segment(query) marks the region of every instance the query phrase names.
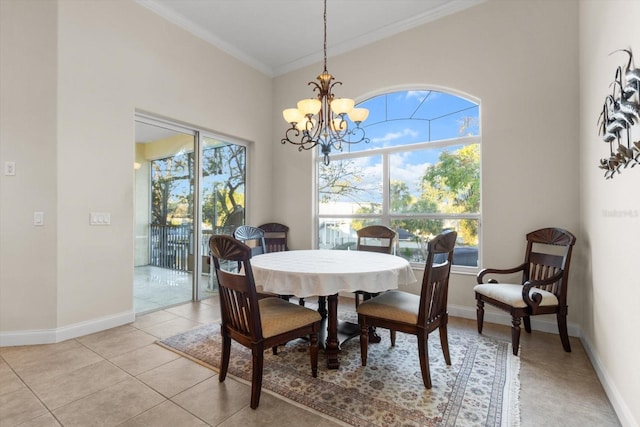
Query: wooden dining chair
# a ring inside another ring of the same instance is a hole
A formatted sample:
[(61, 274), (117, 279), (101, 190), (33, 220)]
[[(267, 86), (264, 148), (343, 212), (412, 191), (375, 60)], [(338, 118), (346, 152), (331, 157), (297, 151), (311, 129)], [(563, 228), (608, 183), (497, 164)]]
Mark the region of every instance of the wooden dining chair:
[(264, 237), (266, 245), (266, 253), (285, 251), (289, 250), (287, 240), (289, 229), (289, 227), (283, 224), (273, 222), (260, 225), (259, 227), (264, 233)]
[[(394, 230), (386, 226), (380, 225), (370, 225), (357, 230), (357, 241), (356, 250), (392, 254), (396, 233)], [(360, 303), (360, 295), (365, 301), (378, 294), (372, 294), (362, 291), (354, 291), (356, 310)]]
[(233, 237), (251, 247), (252, 255), (259, 255), (267, 252), (266, 248), (265, 235), (264, 231), (259, 228), (247, 225), (241, 225), (236, 228), (233, 233)]
[[(556, 314), (559, 333), (563, 347), (566, 352), (571, 351), (567, 328), (567, 294), (569, 270), (572, 250), (576, 240), (575, 236), (568, 231), (558, 228), (543, 228), (526, 234), (527, 244), (523, 263), (515, 267), (506, 269), (485, 268), (477, 274), (477, 284), (474, 288), (477, 304), (477, 322), (478, 332), (482, 334), (484, 314), (484, 304), (487, 303), (510, 313), (512, 317), (512, 350), (514, 355), (518, 355), (521, 319), (524, 319), (525, 330), (531, 334), (530, 316), (544, 314)], [(498, 275), (511, 275), (521, 273), (520, 283), (500, 283), (492, 277)], [(485, 284), (485, 276), (490, 279)]]
[[(261, 391), (265, 349), (272, 348), (298, 338), (308, 338), (309, 344), (312, 376), (317, 377), (318, 349), (318, 335), (322, 318), (318, 312), (274, 297), (258, 299), (250, 262), (251, 248), (233, 237), (226, 235), (213, 235), (209, 242), (211, 256), (214, 260), (215, 272), (218, 282), (222, 322), (221, 326), (222, 344), (222, 351), (219, 381), (225, 381), (230, 359), (231, 339), (251, 350), (253, 363), (250, 407), (254, 409), (258, 407)], [(222, 265), (234, 265), (234, 269), (224, 269)], [(236, 262), (242, 268), (236, 269)], [(221, 261), (230, 261), (230, 263), (221, 263)]]
[[(283, 224), (273, 222), (260, 225), (258, 228), (264, 231), (264, 236), (266, 251), (268, 253), (285, 251), (289, 251), (288, 242), (287, 243), (289, 227)], [(305, 306), (305, 298), (298, 298), (298, 305)], [(281, 295), (280, 297), (288, 301), (294, 296), (292, 295)]]
[[(396, 331), (417, 335), (419, 359), (424, 386), (428, 389), (432, 387), (429, 365), (428, 346), (428, 335), (438, 328), (443, 354), (447, 365), (451, 365), (447, 333), (448, 314), (447, 309), (448, 285), (453, 254), (458, 232), (452, 231), (445, 231), (428, 242), (427, 248), (428, 254), (425, 267), (420, 295), (396, 290), (391, 290), (361, 303), (357, 310), (360, 329), (361, 363), (366, 367), (368, 350), (369, 330), (371, 326), (389, 329), (391, 337), (391, 345), (395, 347)], [(436, 254), (445, 254), (445, 261), (439, 264), (433, 264)]]

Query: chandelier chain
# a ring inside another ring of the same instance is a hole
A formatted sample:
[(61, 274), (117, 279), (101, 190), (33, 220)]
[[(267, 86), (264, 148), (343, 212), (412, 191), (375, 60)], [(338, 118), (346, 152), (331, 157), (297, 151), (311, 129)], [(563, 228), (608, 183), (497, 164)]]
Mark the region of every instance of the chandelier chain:
[(323, 17), (324, 23), (324, 42), (323, 46), (324, 56), (324, 72), (327, 72), (327, 0), (325, 0), (324, 3), (324, 13)]

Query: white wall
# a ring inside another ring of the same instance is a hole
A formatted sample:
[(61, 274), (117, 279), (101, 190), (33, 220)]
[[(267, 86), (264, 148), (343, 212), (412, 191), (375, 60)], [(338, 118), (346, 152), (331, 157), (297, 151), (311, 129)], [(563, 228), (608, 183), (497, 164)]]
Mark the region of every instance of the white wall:
[[(48, 329), (56, 326), (57, 308), (56, 266), (57, 210), (56, 114), (57, 50), (57, 8), (54, 2), (35, 1), (31, 2), (0, 1), (0, 162), (3, 167), (0, 176), (0, 331)], [(44, 227), (33, 227), (33, 211), (45, 212), (45, 223)], [(4, 164), (8, 160), (16, 163), (16, 176), (4, 176)]]
[[(559, 226), (576, 233), (580, 245), (578, 186), (578, 76), (577, 3), (573, 1), (556, 2), (534, 1), (491, 1), (346, 54), (328, 60), (328, 71), (345, 84), (336, 90), (337, 94), (363, 100), (373, 94), (397, 88), (451, 88), (480, 100), (482, 135), (482, 231), (483, 266), (504, 267), (518, 265), (524, 257), (525, 233), (544, 226)], [(300, 98), (310, 96), (310, 88), (305, 84), (323, 70), (320, 64), (275, 79), (274, 126), (274, 187), (282, 190), (275, 195), (276, 216), (291, 227), (291, 248), (310, 248), (315, 230), (312, 221), (312, 166), (310, 152), (299, 153), (295, 147), (279, 144), (287, 126), (279, 112)], [(474, 275), (453, 275), (450, 288), (450, 313), (475, 318)], [(581, 299), (578, 291), (581, 266), (577, 263), (573, 269), (569, 299), (571, 332), (576, 335), (581, 317)], [(548, 322), (541, 328), (557, 331), (555, 316), (541, 316)], [(508, 316), (497, 317), (488, 310), (487, 320), (509, 322)], [(540, 320), (533, 320), (534, 327), (540, 327)]]
[[(608, 156), (608, 146), (598, 137), (596, 124), (606, 95), (610, 93), (610, 85), (618, 66), (626, 64), (627, 57), (624, 53), (609, 54), (617, 49), (631, 48), (636, 55), (635, 65), (640, 67), (640, 27), (637, 20), (640, 15), (640, 2), (618, 1), (581, 1), (580, 6), (580, 93), (581, 97), (580, 126), (580, 161), (582, 229), (580, 234), (587, 249), (583, 263), (584, 273), (585, 313), (582, 324), (583, 336), (597, 371), (623, 425), (640, 426), (640, 369), (637, 364), (640, 347), (638, 336), (640, 289), (640, 279), (635, 263), (640, 250), (640, 168), (627, 169), (613, 179), (605, 181), (602, 170), (598, 169), (599, 160)], [(640, 125), (635, 125), (632, 141), (640, 140)]]
[[(250, 223), (270, 220), (271, 147), (267, 140), (272, 133), (270, 116), (272, 80), (131, 1), (2, 1), (2, 160), (16, 160), (19, 172), (15, 178), (2, 176), (1, 237), (2, 262), (0, 290), (0, 341), (7, 342), (30, 335), (35, 342), (57, 340), (133, 320), (134, 212), (134, 114), (137, 109), (250, 141), (247, 212)], [(111, 226), (89, 226), (89, 213), (94, 211), (111, 213)], [(32, 225), (34, 209), (45, 211), (47, 225), (36, 228)]]

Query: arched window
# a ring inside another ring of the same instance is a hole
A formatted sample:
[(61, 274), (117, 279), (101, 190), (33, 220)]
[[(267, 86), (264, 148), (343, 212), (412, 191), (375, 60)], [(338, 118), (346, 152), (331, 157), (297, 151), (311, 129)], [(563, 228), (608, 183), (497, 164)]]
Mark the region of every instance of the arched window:
[(387, 225), (396, 230), (398, 237), (396, 254), (419, 264), (426, 259), (426, 242), (444, 229), (456, 229), (459, 237), (454, 256), (454, 265), (474, 268), (478, 266), (478, 257), (480, 214), (480, 147), (479, 104), (457, 95), (433, 90), (405, 90), (378, 95), (363, 102), (359, 105), (370, 110), (369, 118), (364, 124), (369, 143), (345, 144), (342, 152), (333, 152), (328, 167), (319, 158), (316, 189), (318, 212), (318, 248), (347, 249), (355, 247), (356, 230), (366, 225), (377, 224)]

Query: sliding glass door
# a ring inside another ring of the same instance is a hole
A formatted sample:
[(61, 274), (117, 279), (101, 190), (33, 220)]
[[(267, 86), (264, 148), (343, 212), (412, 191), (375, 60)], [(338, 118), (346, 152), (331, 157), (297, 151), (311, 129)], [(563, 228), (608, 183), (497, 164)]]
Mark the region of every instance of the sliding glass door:
[(216, 293), (215, 282), (210, 273), (211, 266), (208, 255), (208, 237), (214, 233), (232, 233), (234, 228), (244, 222), (244, 211), (246, 148), (242, 145), (223, 140), (200, 130), (181, 126), (142, 115), (136, 115), (135, 186), (135, 262), (134, 305), (136, 313), (147, 312), (193, 300), (210, 297)]
[(214, 276), (210, 259), (208, 255), (208, 239), (213, 234), (232, 234), (236, 227), (245, 223), (245, 193), (246, 171), (246, 147), (223, 141), (214, 136), (201, 133), (200, 138), (202, 149), (201, 174), (199, 198), (201, 206), (201, 235), (202, 271), (209, 276), (207, 281), (201, 281), (198, 290), (200, 297), (205, 296), (216, 289)]

